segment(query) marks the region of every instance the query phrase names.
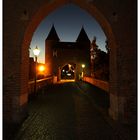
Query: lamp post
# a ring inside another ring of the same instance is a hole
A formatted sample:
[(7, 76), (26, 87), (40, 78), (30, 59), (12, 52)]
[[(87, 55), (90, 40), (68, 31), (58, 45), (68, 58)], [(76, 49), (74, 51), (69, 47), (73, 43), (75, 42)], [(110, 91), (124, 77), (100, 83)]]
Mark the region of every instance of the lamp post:
[(84, 76), (84, 72), (85, 64), (82, 64), (82, 80)]
[(40, 51), (37, 46), (36, 47), (33, 51), (33, 52), (35, 56), (35, 79), (34, 90), (35, 95), (36, 93), (36, 87), (37, 73), (37, 56), (39, 55)]

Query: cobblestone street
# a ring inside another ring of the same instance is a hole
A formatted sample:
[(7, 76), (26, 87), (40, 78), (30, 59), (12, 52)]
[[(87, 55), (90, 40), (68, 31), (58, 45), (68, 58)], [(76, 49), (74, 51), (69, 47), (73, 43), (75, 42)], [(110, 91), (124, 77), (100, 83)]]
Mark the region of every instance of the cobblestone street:
[[(30, 101), (28, 106), (29, 110), (29, 114), (28, 118), (24, 121), (21, 127), (16, 135), (16, 140), (120, 140), (122, 139), (112, 128), (105, 120), (101, 114), (94, 105), (89, 99), (89, 98), (84, 95), (85, 94), (81, 88), (79, 88), (79, 84), (75, 83), (63, 83), (65, 84), (60, 84), (52, 85), (47, 87), (39, 93), (35, 99)], [(102, 99), (104, 103), (105, 107), (109, 106), (108, 105), (107, 100), (106, 101)]]

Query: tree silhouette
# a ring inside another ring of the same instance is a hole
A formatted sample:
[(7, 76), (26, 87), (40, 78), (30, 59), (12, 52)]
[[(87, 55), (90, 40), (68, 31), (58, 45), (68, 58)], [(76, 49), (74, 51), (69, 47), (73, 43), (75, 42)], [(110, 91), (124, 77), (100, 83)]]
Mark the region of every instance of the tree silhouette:
[(107, 50), (107, 53), (99, 49), (98, 45), (96, 43), (96, 37), (94, 37), (94, 38), (91, 45), (91, 55), (93, 56), (93, 60), (91, 61), (93, 66), (94, 67), (91, 67), (94, 74), (94, 78), (103, 80), (108, 81), (109, 81), (109, 52), (110, 50), (108, 46), (108, 42), (106, 39), (106, 44), (105, 46)]

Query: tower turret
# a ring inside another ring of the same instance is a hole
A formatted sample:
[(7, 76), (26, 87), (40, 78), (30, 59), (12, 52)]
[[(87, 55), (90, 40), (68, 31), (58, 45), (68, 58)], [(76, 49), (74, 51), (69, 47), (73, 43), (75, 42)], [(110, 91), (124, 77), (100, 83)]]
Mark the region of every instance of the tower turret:
[(60, 40), (55, 29), (54, 25), (53, 25), (49, 33), (47, 38), (45, 39), (47, 40), (51, 40), (60, 41)]
[(76, 42), (89, 42), (90, 44), (90, 41), (83, 27), (82, 27), (80, 32), (76, 40)]
[(55, 29), (54, 25), (53, 25), (45, 41), (45, 62), (47, 69), (47, 73), (46, 71), (47, 74), (45, 75), (53, 75), (53, 52), (54, 52), (53, 48), (60, 40)]

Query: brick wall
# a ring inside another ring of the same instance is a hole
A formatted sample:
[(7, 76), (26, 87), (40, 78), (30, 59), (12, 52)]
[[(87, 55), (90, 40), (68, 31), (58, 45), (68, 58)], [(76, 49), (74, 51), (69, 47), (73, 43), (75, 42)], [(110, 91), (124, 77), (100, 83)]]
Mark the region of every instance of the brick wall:
[[(119, 1), (115, 0), (101, 0), (103, 1), (96, 0), (92, 1), (82, 0), (72, 0), (71, 2), (79, 6), (85, 10), (98, 21), (106, 35), (108, 39), (111, 50), (110, 59), (110, 96), (111, 106), (109, 112), (113, 119), (120, 120), (123, 118), (123, 120), (128, 120), (128, 122), (135, 121), (136, 115), (136, 100), (137, 74), (136, 70), (137, 48), (137, 34), (136, 25), (137, 23), (136, 18), (137, 8), (136, 1), (128, 0)], [(27, 103), (28, 87), (28, 49), (34, 32), (37, 27), (42, 20), (51, 12), (60, 6), (61, 6), (71, 1), (63, 0), (55, 0), (51, 1), (41, 0), (34, 0), (36, 1), (28, 0), (5, 0), (4, 3), (4, 40), (3, 44), (4, 44), (3, 50), (4, 54), (3, 56), (4, 66), (4, 75), (3, 79), (4, 93), (3, 92), (4, 98), (4, 117), (5, 121), (11, 121), (21, 120), (24, 115), (24, 110)]]
[(95, 79), (91, 77), (84, 77), (83, 80), (98, 87), (108, 92), (109, 92), (109, 83), (104, 81)]
[[(42, 79), (36, 81), (36, 91), (37, 91), (42, 88), (48, 85), (49, 84), (53, 84), (53, 77), (52, 76)], [(34, 94), (34, 85), (35, 81), (32, 81), (28, 82), (28, 94)]]

